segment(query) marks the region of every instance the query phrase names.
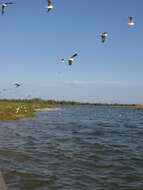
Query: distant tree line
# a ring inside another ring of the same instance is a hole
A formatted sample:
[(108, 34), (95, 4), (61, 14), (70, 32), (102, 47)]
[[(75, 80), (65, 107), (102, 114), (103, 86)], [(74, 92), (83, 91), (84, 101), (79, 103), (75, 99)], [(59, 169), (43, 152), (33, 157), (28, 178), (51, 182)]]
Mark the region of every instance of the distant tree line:
[(123, 107), (136, 106), (136, 104), (127, 104), (111, 103), (93, 103), (85, 102), (85, 103), (77, 101), (73, 101), (59, 100), (51, 100), (53, 99), (48, 100), (44, 100), (40, 98), (36, 98), (32, 99), (0, 99), (1, 104), (3, 102), (19, 102), (23, 103), (21, 102), (25, 103), (23, 102), (28, 103), (41, 103), (39, 104), (43, 103), (44, 105), (44, 103), (52, 105), (73, 105), (71, 106), (78, 105), (86, 105), (101, 106), (119, 107)]

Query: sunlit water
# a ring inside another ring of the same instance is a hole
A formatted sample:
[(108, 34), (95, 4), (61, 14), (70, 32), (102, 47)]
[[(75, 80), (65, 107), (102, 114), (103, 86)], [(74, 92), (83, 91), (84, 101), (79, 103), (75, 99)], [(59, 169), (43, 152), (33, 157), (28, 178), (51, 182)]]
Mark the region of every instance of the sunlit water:
[(82, 106), (80, 107), (63, 107), (61, 111), (53, 112), (41, 112), (37, 113), (36, 117), (31, 119), (26, 119), (14, 122), (0, 122), (0, 167), (3, 169), (7, 185), (9, 190), (121, 190), (143, 190), (143, 111), (124, 108), (94, 107)]

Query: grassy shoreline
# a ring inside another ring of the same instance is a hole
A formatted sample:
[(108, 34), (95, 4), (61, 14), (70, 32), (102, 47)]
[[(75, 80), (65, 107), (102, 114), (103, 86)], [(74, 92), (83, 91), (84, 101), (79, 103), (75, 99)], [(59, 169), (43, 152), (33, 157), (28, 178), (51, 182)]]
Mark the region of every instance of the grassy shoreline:
[(121, 107), (124, 108), (128, 108), (143, 109), (143, 105), (142, 104), (138, 105), (134, 104), (120, 104), (114, 103), (116, 104), (100, 103), (84, 103), (72, 101), (63, 101), (47, 100), (37, 99), (39, 98), (35, 99), (31, 99), (27, 100), (17, 99), (9, 100), (11, 99), (6, 99), (0, 100), (0, 121), (18, 120), (18, 119), (31, 117), (35, 116), (35, 113), (40, 110), (45, 109), (49, 110), (47, 111), (53, 110), (57, 106), (62, 105), (67, 106), (65, 105), (76, 106), (76, 105), (79, 106), (79, 105), (86, 106), (103, 106), (117, 108)]
[(36, 99), (32, 100), (0, 100), (0, 121), (18, 120), (18, 119), (31, 117), (35, 116), (37, 109), (51, 108), (54, 107), (50, 104), (46, 102)]

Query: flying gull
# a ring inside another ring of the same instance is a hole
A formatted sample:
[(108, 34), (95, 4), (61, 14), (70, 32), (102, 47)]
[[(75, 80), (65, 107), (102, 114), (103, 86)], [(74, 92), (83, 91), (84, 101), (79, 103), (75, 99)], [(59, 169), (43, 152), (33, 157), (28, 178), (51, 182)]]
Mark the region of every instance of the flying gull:
[(129, 17), (128, 25), (131, 26), (135, 25), (133, 17)]
[(68, 60), (68, 64), (71, 65), (72, 65), (73, 62), (75, 57), (79, 54), (76, 53), (75, 54), (71, 56)]
[(22, 85), (20, 83), (16, 83), (14, 84), (16, 88), (20, 87)]
[(2, 4), (2, 14), (4, 14), (6, 10), (6, 8), (9, 4), (13, 4), (13, 2), (6, 2)]
[(53, 9), (53, 5), (51, 0), (47, 0), (48, 2), (48, 6), (47, 4), (46, 8), (48, 12)]
[(101, 32), (101, 39), (102, 43), (104, 43), (106, 39), (106, 38), (108, 35), (108, 33), (107, 32), (103, 32), (102, 34)]

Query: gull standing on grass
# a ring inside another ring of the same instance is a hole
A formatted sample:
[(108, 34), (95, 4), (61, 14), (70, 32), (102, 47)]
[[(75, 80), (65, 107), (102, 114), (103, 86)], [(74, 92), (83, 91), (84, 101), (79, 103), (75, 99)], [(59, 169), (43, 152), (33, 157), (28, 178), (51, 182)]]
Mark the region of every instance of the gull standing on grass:
[(20, 110), (20, 107), (17, 107), (16, 109), (16, 113), (17, 115)]

